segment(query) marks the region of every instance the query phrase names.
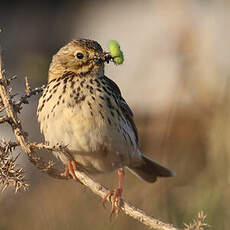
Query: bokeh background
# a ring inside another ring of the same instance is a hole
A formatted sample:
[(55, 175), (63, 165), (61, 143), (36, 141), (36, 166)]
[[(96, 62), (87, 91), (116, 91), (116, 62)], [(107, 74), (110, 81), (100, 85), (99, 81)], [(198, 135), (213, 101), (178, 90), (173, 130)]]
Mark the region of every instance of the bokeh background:
[[(0, 44), (7, 76), (17, 75), (18, 79), (13, 84), (14, 92), (22, 95), (24, 91), (24, 77), (27, 76), (32, 87), (37, 87), (46, 82), (48, 68), (52, 55), (62, 46), (72, 39), (79, 38), (88, 38), (96, 40), (106, 49), (108, 41), (112, 39), (118, 40), (125, 55), (125, 62), (122, 66), (106, 65), (106, 74), (119, 84), (124, 96), (134, 112), (140, 138), (141, 149), (154, 159), (176, 171), (178, 176), (168, 179), (162, 179), (153, 184), (146, 184), (127, 172), (124, 187), (124, 198), (158, 218), (182, 228), (184, 222), (190, 222), (201, 209), (208, 215), (207, 220), (213, 229), (229, 229), (230, 221), (229, 203), (230, 199), (230, 173), (229, 169), (230, 159), (230, 42), (230, 2), (226, 0), (198, 0), (190, 1), (182, 0), (168, 1), (164, 0), (88, 1), (50, 1), (1, 1), (0, 18)], [(101, 200), (81, 185), (68, 181), (59, 181), (42, 174), (36, 169), (21, 155), (17, 166), (25, 168), (27, 181), (30, 185), (30, 191), (16, 194), (9, 189), (0, 194), (0, 230), (45, 229), (51, 230), (68, 229), (146, 229), (144, 226), (122, 214), (111, 224), (108, 219), (109, 211), (102, 208)], [(36, 109), (38, 97), (30, 99), (30, 104), (25, 106), (21, 116), (25, 130), (29, 133), (31, 141), (43, 141), (36, 118)], [(111, 188), (117, 185), (117, 175), (115, 172), (108, 175), (95, 176), (96, 180)], [(13, 138), (8, 126), (0, 125), (0, 136), (4, 136), (6, 140)]]

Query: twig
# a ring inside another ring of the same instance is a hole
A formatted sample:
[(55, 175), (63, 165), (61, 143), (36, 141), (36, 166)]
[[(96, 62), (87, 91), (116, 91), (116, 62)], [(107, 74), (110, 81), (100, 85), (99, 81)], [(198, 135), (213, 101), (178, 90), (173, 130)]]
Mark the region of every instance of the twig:
[[(14, 105), (11, 100), (10, 97), (9, 93), (7, 90), (7, 82), (5, 77), (2, 73), (2, 71), (1, 70), (0, 72), (0, 95), (5, 108), (7, 114), (11, 121), (11, 126), (15, 135), (17, 141), (20, 145), (23, 150), (27, 155), (30, 160), (37, 168), (55, 178), (62, 179), (66, 179), (66, 177), (62, 176), (60, 172), (56, 169), (53, 168), (53, 164), (50, 162), (46, 162), (35, 152), (26, 139), (26, 137), (25, 133), (22, 128), (20, 120), (18, 118), (17, 113), (14, 109)], [(0, 65), (0, 71), (1, 67)]]
[(14, 76), (8, 79), (7, 80), (7, 85), (11, 85), (9, 84), (18, 77)]
[(6, 115), (1, 117), (0, 118), (0, 124), (5, 122), (8, 121), (9, 121), (9, 117)]
[[(122, 211), (127, 215), (137, 220), (152, 229), (159, 230), (178, 230), (178, 229), (157, 219), (153, 217), (149, 216), (143, 211), (133, 206), (127, 202), (123, 200)], [(108, 192), (108, 190), (100, 184), (96, 182), (89, 177), (84, 173), (83, 172), (75, 171), (75, 173), (78, 179), (94, 193), (101, 197), (102, 198), (106, 197), (105, 196)], [(111, 202), (108, 197), (108, 199), (107, 200)]]
[(50, 146), (46, 144), (40, 143), (30, 143), (30, 146), (34, 148), (41, 149), (49, 150), (50, 151), (55, 151), (64, 152), (62, 153), (66, 152), (65, 149), (65, 147), (58, 145), (54, 146)]
[(2, 139), (0, 142), (0, 182), (2, 189), (0, 190), (4, 191), (7, 187), (11, 185), (15, 188), (15, 193), (20, 190), (24, 190), (25, 191), (27, 190), (29, 186), (26, 182), (24, 178), (24, 172), (23, 168), (17, 168), (16, 165), (16, 161), (19, 155), (19, 154), (15, 157), (14, 158), (13, 153), (14, 149), (19, 145), (15, 142), (11, 142), (11, 141), (6, 142)]
[(30, 94), (31, 90), (30, 86), (29, 85), (28, 79), (29, 78), (25, 77), (25, 82), (26, 90), (25, 90), (27, 95)]
[(30, 88), (28, 84), (28, 82), (26, 79), (26, 95), (22, 96), (18, 101), (14, 103), (14, 107), (18, 113), (21, 109), (21, 105), (24, 104), (28, 104), (29, 102), (28, 103), (28, 98), (31, 98), (29, 97), (37, 95), (42, 92), (43, 92), (43, 91), (45, 87), (45, 85), (41, 86), (43, 87), (38, 87), (32, 90), (28, 91)]
[[(69, 179), (62, 175), (58, 170), (54, 168), (52, 162), (45, 162), (34, 150), (35, 148), (40, 149), (52, 150), (59, 151), (65, 151), (64, 147), (51, 147), (47, 145), (36, 143), (28, 143), (25, 133), (22, 128), (21, 123), (17, 115), (18, 110), (15, 109), (15, 104), (11, 100), (11, 96), (8, 90), (7, 85), (8, 87), (7, 81), (4, 75), (1, 70), (1, 59), (0, 62), (0, 96), (5, 109), (7, 116), (10, 120), (10, 124), (12, 128), (18, 143), (27, 155), (30, 161), (40, 170), (47, 173), (49, 175), (58, 179)], [(145, 214), (142, 210), (138, 209), (130, 204), (123, 200), (121, 208), (125, 214), (135, 219), (149, 227), (153, 229), (160, 230), (177, 230), (176, 228), (168, 224), (163, 223), (159, 220)], [(106, 188), (99, 184), (94, 181), (83, 172), (75, 171), (76, 175), (82, 183), (86, 186), (93, 192), (103, 198), (104, 198), (108, 191)], [(22, 97), (16, 105), (20, 105), (27, 102), (27, 98), (34, 93), (36, 94), (44, 88), (39, 88), (33, 91), (27, 92), (26, 96)], [(27, 84), (27, 90), (29, 87)]]

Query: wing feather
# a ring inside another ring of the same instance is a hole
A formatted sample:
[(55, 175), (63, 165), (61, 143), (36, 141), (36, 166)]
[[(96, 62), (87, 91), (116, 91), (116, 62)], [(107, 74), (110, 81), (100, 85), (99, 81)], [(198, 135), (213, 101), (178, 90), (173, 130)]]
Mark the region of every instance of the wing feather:
[(124, 98), (122, 97), (121, 92), (119, 88), (115, 82), (108, 78), (109, 77), (104, 76), (103, 78), (105, 79), (108, 85), (116, 95), (120, 107), (123, 115), (127, 120), (130, 124), (131, 128), (132, 128), (135, 135), (136, 141), (137, 144), (138, 142), (138, 134), (136, 126), (133, 119), (133, 113), (129, 106), (126, 102)]

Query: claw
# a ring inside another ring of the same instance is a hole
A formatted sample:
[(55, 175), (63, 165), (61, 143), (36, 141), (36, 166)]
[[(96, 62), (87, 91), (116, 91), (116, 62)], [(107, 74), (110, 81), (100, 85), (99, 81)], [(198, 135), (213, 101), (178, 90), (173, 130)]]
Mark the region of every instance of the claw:
[(108, 192), (103, 199), (102, 204), (104, 208), (106, 208), (106, 204), (105, 206), (108, 196), (110, 201), (111, 199), (112, 194), (113, 196), (113, 190), (109, 190)]
[(122, 197), (121, 199), (122, 193), (122, 184), (124, 175), (124, 171), (123, 169), (119, 169), (118, 171), (119, 179), (119, 187), (116, 189), (108, 191), (108, 192), (105, 196), (102, 203), (104, 208), (106, 208), (105, 203), (108, 198), (112, 203), (112, 207), (110, 215), (110, 221), (112, 218), (113, 214), (117, 214), (115, 215), (118, 216), (120, 212), (122, 205)]
[(115, 213), (117, 216), (120, 212), (122, 201), (121, 197), (122, 193), (122, 189), (120, 188), (116, 188), (118, 189), (115, 189), (113, 193), (112, 204), (112, 208), (110, 216), (110, 220), (111, 219), (113, 214)]
[(68, 165), (65, 169), (64, 175), (67, 177), (69, 176), (69, 173), (71, 175), (73, 179), (79, 181), (75, 173), (75, 171), (77, 168), (77, 164), (75, 160), (69, 160), (68, 163)]

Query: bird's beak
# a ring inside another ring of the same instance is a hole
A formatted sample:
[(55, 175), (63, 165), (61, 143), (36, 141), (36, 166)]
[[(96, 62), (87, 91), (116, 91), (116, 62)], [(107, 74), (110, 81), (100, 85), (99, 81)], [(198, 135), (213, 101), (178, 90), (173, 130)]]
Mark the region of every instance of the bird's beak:
[(109, 63), (111, 61), (113, 61), (113, 57), (109, 54), (111, 53), (105, 52), (103, 52), (103, 53), (96, 57), (96, 61), (99, 63), (103, 62), (104, 64), (104, 62)]

